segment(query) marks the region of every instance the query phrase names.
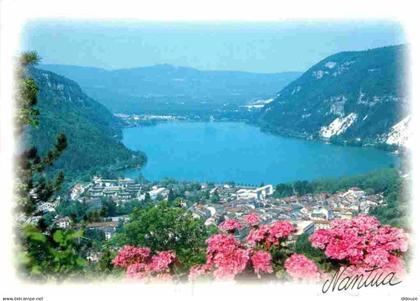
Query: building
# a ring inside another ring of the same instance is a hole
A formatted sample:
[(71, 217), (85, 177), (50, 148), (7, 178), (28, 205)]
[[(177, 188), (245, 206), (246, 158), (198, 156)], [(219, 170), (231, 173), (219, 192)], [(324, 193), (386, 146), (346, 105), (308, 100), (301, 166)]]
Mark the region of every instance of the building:
[(310, 235), (314, 233), (315, 229), (315, 223), (312, 221), (298, 221), (295, 223), (296, 229), (295, 235), (299, 235), (306, 234)]
[(44, 202), (37, 205), (37, 212), (47, 213), (50, 212), (55, 212), (55, 209), (57, 205), (57, 202), (52, 203), (48, 202)]
[(67, 229), (71, 227), (71, 220), (70, 218), (66, 216), (67, 217), (62, 217), (56, 220), (55, 225), (59, 228), (63, 229)]
[(331, 225), (330, 227), (330, 221), (322, 220), (316, 220), (318, 221), (313, 221), (314, 223), (314, 227), (315, 229), (313, 230), (317, 231), (315, 230), (326, 229), (330, 229)]
[(305, 234), (310, 235), (314, 233), (315, 229), (315, 223), (311, 221), (298, 221), (294, 223), (294, 224), (296, 231), (288, 238), (287, 243), (288, 244), (292, 244), (296, 242), (300, 235)]
[(153, 186), (151, 191), (149, 191), (149, 194), (152, 200), (156, 200), (159, 196), (163, 196), (167, 195), (168, 191), (166, 188), (162, 187)]
[(268, 196), (272, 195), (274, 190), (272, 185), (265, 185), (267, 186), (260, 187), (256, 189), (247, 189), (243, 188), (236, 191), (236, 198), (239, 200), (247, 201), (256, 200), (260, 201), (265, 200)]
[(312, 220), (329, 220), (333, 219), (333, 214), (331, 209), (323, 208), (316, 208), (318, 209), (314, 209), (310, 214), (311, 221)]
[(265, 186), (258, 188), (255, 191), (257, 200), (263, 200), (267, 198), (267, 196), (269, 196), (273, 194), (274, 190), (272, 185), (265, 185)]
[(256, 200), (257, 199), (257, 195), (255, 191), (256, 190), (246, 189), (238, 189), (240, 190), (236, 191), (236, 196), (237, 200), (246, 201)]
[(117, 225), (118, 227), (118, 222), (116, 221), (112, 221), (108, 222), (99, 222), (91, 223), (86, 226), (87, 229), (92, 230), (98, 230), (104, 232), (105, 236), (105, 239), (108, 240), (112, 238), (112, 236), (116, 233)]

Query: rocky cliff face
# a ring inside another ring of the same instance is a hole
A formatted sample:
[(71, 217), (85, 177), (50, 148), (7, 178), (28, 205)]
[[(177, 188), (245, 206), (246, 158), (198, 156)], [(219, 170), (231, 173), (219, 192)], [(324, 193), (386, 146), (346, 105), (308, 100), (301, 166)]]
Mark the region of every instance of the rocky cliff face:
[(411, 147), (411, 142), (410, 138), (412, 135), (412, 129), (410, 126), (411, 120), (411, 116), (409, 115), (399, 122), (393, 126), (389, 132), (385, 135), (383, 141), (388, 144), (393, 145), (403, 146), (409, 148)]
[(299, 78), (280, 91), (275, 99), (263, 108), (260, 121), (264, 128), (283, 134), (311, 138), (317, 138), (357, 144), (384, 143), (403, 146), (405, 142), (408, 111), (408, 98), (406, 86), (405, 46), (392, 46), (383, 48), (354, 52), (343, 52), (328, 57), (309, 69)]

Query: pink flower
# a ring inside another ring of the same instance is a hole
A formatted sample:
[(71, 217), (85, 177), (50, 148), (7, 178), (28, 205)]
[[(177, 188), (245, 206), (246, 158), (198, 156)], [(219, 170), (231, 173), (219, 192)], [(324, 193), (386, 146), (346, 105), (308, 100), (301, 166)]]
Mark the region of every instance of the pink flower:
[(215, 267), (213, 274), (216, 279), (234, 279), (234, 277), (244, 271), (249, 261), (250, 255), (249, 257), (250, 251), (248, 250), (238, 248), (229, 253), (222, 253), (216, 254), (213, 259), (213, 264)]
[(143, 263), (134, 263), (127, 267), (127, 269), (126, 274), (128, 278), (138, 279), (142, 279), (146, 278), (149, 274), (149, 269), (147, 265)]
[(260, 219), (258, 215), (254, 213), (252, 213), (245, 216), (245, 221), (248, 225), (253, 226), (258, 225), (260, 221)]
[(407, 251), (408, 247), (408, 242), (407, 235), (400, 229), (388, 226), (382, 226), (378, 220), (374, 217), (364, 215), (360, 215), (351, 220), (334, 220), (331, 224), (331, 229), (323, 230), (317, 230), (310, 238), (312, 245), (317, 248), (325, 250), (325, 255), (330, 258), (340, 260), (342, 265), (349, 266), (348, 273), (361, 273), (365, 270), (369, 270), (373, 268), (380, 268), (388, 271), (393, 268), (398, 269), (402, 269), (402, 265), (399, 264), (399, 259), (395, 255)]
[(272, 258), (270, 253), (265, 251), (257, 251), (251, 258), (252, 264), (254, 268), (255, 273), (260, 274), (261, 272), (266, 273), (271, 273), (273, 272), (272, 263)]
[(286, 221), (277, 221), (271, 225), (269, 232), (270, 235), (268, 239), (274, 244), (278, 243), (279, 240), (285, 238), (294, 232), (294, 227), (290, 222)]
[(249, 233), (246, 239), (249, 245), (254, 246), (258, 244), (264, 245), (267, 249), (274, 245), (278, 245), (282, 239), (286, 239), (290, 234), (294, 232), (294, 226), (290, 222), (286, 221), (278, 221), (268, 225), (262, 225), (256, 229), (252, 229)]
[(390, 255), (388, 259), (388, 264), (381, 268), (387, 273), (394, 272), (397, 276), (398, 277), (403, 277), (405, 273), (405, 270), (403, 262), (400, 258), (394, 255)]
[(331, 258), (341, 260), (345, 259), (348, 255), (349, 241), (345, 241), (347, 240), (333, 238), (329, 243), (326, 248), (325, 251), (325, 255)]
[(352, 219), (352, 227), (357, 229), (359, 233), (360, 234), (364, 234), (373, 231), (377, 230), (380, 226), (380, 224), (379, 220), (375, 217), (367, 215), (358, 215), (358, 216)]
[(321, 276), (318, 268), (315, 263), (303, 255), (299, 254), (294, 254), (286, 260), (284, 265), (287, 272), (293, 279), (298, 280), (319, 280)]
[(232, 219), (228, 219), (223, 222), (218, 226), (220, 230), (228, 231), (229, 232), (237, 230), (240, 230), (242, 226), (241, 225), (238, 220)]
[(383, 249), (378, 248), (367, 254), (364, 260), (364, 261), (368, 266), (373, 267), (384, 267), (389, 263), (389, 259), (390, 255), (385, 249)]
[(200, 265), (196, 265), (191, 267), (189, 274), (189, 277), (188, 277), (190, 281), (196, 280), (196, 279), (205, 274), (211, 269), (211, 266), (207, 264), (202, 264)]
[[(376, 258), (375, 260), (379, 260), (379, 262), (371, 263), (372, 264), (379, 264), (375, 267), (369, 264), (353, 265), (340, 267), (340, 272), (342, 272), (344, 276), (366, 275), (372, 274), (373, 279), (377, 275), (387, 275), (390, 273), (394, 273), (397, 278), (400, 278), (404, 276), (405, 272), (404, 266), (400, 258), (393, 255), (389, 255), (387, 261), (388, 262), (383, 261), (381, 257)], [(378, 266), (383, 263), (382, 267)]]
[(311, 241), (313, 247), (321, 249), (324, 249), (325, 247), (329, 242), (331, 238), (331, 234), (329, 230), (321, 229), (319, 230), (317, 230), (314, 234), (310, 236), (309, 240)]
[(260, 243), (263, 243), (268, 236), (270, 227), (269, 225), (261, 225), (260, 227), (256, 229), (252, 229), (249, 233), (246, 239), (247, 242), (252, 246), (254, 246)]
[(212, 236), (207, 240), (208, 247), (207, 248), (207, 253), (208, 255), (212, 255), (214, 253), (220, 253), (231, 252), (235, 249), (240, 246), (240, 242), (232, 235), (221, 234), (217, 234)]
[(403, 231), (403, 230), (386, 225), (378, 229), (374, 236), (371, 237), (371, 241), (372, 241), (370, 245), (379, 245), (388, 251), (395, 251), (406, 252), (408, 249), (408, 240), (407, 236)]
[(176, 259), (176, 256), (174, 251), (164, 251), (160, 252), (151, 258), (150, 268), (153, 272), (160, 273), (167, 271), (172, 263), (174, 263)]
[(145, 247), (137, 247), (126, 245), (118, 252), (117, 256), (113, 259), (112, 263), (116, 266), (126, 268), (132, 264), (135, 263), (140, 263), (146, 260), (150, 255), (150, 249)]
[(161, 280), (167, 279), (172, 276), (169, 274), (170, 266), (176, 262), (176, 256), (174, 251), (162, 251), (151, 257), (149, 248), (142, 247), (124, 246), (119, 252), (117, 256), (112, 261), (115, 266), (126, 268), (126, 274), (128, 278), (139, 279), (146, 279), (150, 280), (151, 277)]
[(207, 264), (203, 267), (195, 267), (189, 272), (192, 274), (192, 278), (198, 274), (213, 270), (213, 274), (216, 279), (234, 279), (235, 276), (245, 270), (248, 264), (250, 257), (250, 250), (244, 248), (238, 240), (233, 235), (225, 234), (217, 234), (210, 237), (207, 241), (208, 246), (207, 249)]

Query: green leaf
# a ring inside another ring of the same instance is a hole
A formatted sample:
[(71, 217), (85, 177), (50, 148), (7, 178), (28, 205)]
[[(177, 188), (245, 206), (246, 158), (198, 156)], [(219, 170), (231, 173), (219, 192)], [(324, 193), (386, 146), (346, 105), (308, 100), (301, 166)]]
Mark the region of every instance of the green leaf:
[(60, 244), (64, 242), (64, 235), (62, 230), (60, 230), (56, 231), (53, 235), (53, 240), (58, 243)]

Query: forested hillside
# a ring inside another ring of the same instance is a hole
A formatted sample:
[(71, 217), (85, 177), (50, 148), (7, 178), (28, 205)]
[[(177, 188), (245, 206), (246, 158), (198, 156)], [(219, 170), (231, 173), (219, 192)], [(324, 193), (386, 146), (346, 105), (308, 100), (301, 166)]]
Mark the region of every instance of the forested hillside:
[(77, 82), (87, 94), (106, 106), (113, 113), (160, 114), (204, 115), (214, 114), (228, 110), (236, 110), (240, 107), (258, 100), (271, 98), (277, 91), (298, 77), (301, 72), (263, 73), (257, 73), (233, 71), (205, 71), (192, 68), (181, 67), (164, 64), (147, 67), (111, 70), (67, 65), (41, 65), (42, 68), (67, 77)]
[(116, 118), (102, 105), (87, 96), (75, 82), (51, 72), (32, 68), (28, 70), (29, 74), (35, 81), (39, 90), (37, 106), (40, 112), (40, 125), (36, 128), (32, 128), (28, 131), (29, 143), (37, 146), (41, 152), (49, 149), (54, 141), (57, 134), (64, 133), (68, 140), (68, 148), (60, 159), (56, 162), (55, 167), (64, 169), (68, 172), (75, 172), (84, 171), (92, 168), (105, 166), (112, 167), (143, 164), (146, 160), (143, 153), (130, 151), (119, 141), (121, 137), (121, 122)]
[(326, 58), (312, 67), (296, 80), (280, 91), (274, 101), (264, 107), (261, 117), (261, 123), (264, 128), (283, 134), (311, 138), (320, 138), (329, 140), (360, 144), (369, 143), (383, 143), (404, 145), (406, 138), (405, 131), (409, 120), (408, 113), (408, 103), (406, 71), (405, 64), (406, 46), (392, 46), (363, 51), (343, 52), (335, 54)]

